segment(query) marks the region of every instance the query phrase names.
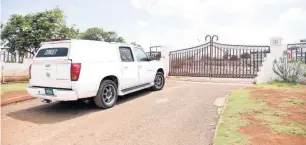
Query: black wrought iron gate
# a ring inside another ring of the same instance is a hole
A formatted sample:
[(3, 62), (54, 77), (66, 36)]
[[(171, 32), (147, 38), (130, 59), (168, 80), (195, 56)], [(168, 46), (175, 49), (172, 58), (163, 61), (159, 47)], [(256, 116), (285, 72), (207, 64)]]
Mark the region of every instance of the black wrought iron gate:
[(260, 67), (266, 56), (270, 51), (270, 46), (241, 45), (236, 45), (222, 44), (213, 41), (218, 41), (218, 36), (214, 35), (213, 36), (207, 35), (205, 39), (207, 43), (194, 47), (175, 51), (171, 51), (169, 55), (169, 76), (184, 76), (207, 77), (237, 78), (254, 78), (259, 70)]

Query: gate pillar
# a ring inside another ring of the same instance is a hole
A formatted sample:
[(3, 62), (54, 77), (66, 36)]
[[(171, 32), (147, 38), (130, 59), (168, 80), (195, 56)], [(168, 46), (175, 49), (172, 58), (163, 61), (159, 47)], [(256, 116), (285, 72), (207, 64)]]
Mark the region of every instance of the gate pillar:
[(160, 61), (162, 61), (164, 65), (164, 67), (165, 71), (164, 69), (165, 76), (168, 76), (169, 72), (169, 48), (167, 47), (163, 47), (161, 50), (161, 56)]
[(258, 84), (269, 82), (279, 78), (273, 71), (273, 61), (276, 59), (280, 58), (287, 49), (287, 45), (286, 44), (282, 44), (282, 38), (280, 37), (274, 37), (270, 39), (270, 52), (271, 53), (267, 54), (266, 60), (263, 63), (262, 67), (261, 67), (259, 72), (257, 73), (257, 77), (255, 78), (255, 82)]

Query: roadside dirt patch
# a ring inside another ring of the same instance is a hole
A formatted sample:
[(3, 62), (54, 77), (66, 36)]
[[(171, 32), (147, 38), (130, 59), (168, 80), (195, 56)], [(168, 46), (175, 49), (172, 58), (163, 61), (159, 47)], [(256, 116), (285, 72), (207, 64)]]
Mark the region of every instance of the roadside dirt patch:
[(306, 143), (306, 137), (302, 136), (292, 135), (285, 135), (274, 132), (269, 128), (266, 122), (262, 121), (256, 120), (252, 114), (242, 114), (241, 117), (248, 120), (248, 125), (240, 128), (240, 133), (248, 135), (250, 137), (250, 141), (249, 139), (251, 145), (305, 145)]
[(8, 92), (1, 94), (1, 101), (5, 101), (8, 100), (22, 96), (26, 96), (30, 95), (26, 92), (28, 91), (15, 91), (13, 92)]
[[(279, 89), (271, 88), (267, 88), (251, 87), (250, 95), (253, 99), (257, 99), (266, 102), (268, 108), (261, 108), (264, 110), (259, 110), (254, 113), (242, 114), (241, 117), (248, 120), (248, 125), (240, 128), (240, 133), (248, 135), (250, 144), (255, 145), (259, 144), (262, 145), (306, 145), (306, 136), (290, 133), (281, 133), (271, 128), (271, 123), (274, 122), (274, 125), (283, 125), (285, 126), (278, 126), (279, 128), (284, 129), (288, 129), (284, 124), (293, 123), (299, 123), (301, 126), (294, 126), (305, 131), (302, 127), (306, 125), (306, 87), (302, 87), (290, 88), (277, 88)], [(258, 118), (257, 115), (266, 115), (261, 113), (273, 113), (266, 116), (264, 120)]]
[(1, 106), (4, 106), (10, 104), (19, 102), (31, 99), (35, 98), (34, 97), (28, 94), (27, 91), (16, 91), (12, 92), (8, 92), (1, 94)]
[(287, 89), (276, 89), (258, 88), (255, 87), (251, 88), (251, 93), (252, 97), (266, 101), (269, 108), (280, 111), (290, 113), (286, 116), (284, 116), (280, 118), (284, 121), (294, 121), (305, 125), (306, 123), (306, 87), (295, 88)]

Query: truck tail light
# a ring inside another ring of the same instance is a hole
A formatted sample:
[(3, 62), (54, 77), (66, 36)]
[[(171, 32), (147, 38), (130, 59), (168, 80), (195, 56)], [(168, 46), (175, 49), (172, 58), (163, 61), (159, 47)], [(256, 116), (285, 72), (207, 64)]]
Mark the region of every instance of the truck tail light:
[(29, 67), (29, 72), (28, 72), (30, 80), (31, 78), (31, 71), (32, 63)]
[(81, 70), (81, 63), (72, 63), (71, 66), (71, 81), (78, 81)]

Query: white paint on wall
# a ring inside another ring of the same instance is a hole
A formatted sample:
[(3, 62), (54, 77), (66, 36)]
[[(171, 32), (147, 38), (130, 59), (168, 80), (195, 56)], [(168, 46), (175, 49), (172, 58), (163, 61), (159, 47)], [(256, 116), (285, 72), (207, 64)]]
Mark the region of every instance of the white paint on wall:
[(168, 76), (169, 70), (169, 49), (167, 47), (163, 47), (161, 51), (161, 57), (160, 62), (161, 60), (164, 64), (164, 67), (165, 71), (164, 69), (166, 76)]
[(23, 63), (8, 63), (0, 62), (0, 66), (1, 66), (0, 68), (3, 69), (2, 71), (4, 76), (23, 76), (28, 75), (28, 71), (29, 67), (32, 62), (32, 60), (30, 59), (25, 59)]
[(287, 50), (287, 46), (286, 44), (282, 44), (282, 38), (280, 37), (274, 37), (270, 39), (270, 52), (267, 56), (260, 70), (257, 74), (257, 78), (256, 76), (255, 81), (258, 84), (265, 83), (276, 80), (280, 80), (280, 77), (276, 75), (273, 71), (273, 61), (276, 59), (280, 58), (283, 54), (283, 52)]

